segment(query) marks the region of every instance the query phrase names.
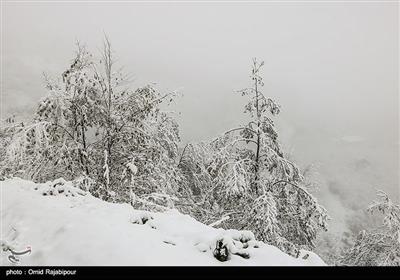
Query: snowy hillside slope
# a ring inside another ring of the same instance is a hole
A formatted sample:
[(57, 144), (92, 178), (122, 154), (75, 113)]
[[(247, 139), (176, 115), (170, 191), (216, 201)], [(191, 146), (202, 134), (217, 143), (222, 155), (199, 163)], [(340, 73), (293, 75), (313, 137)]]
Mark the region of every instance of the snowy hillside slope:
[[(1, 200), (1, 265), (11, 265), (8, 258), (11, 254), (9, 249), (20, 252), (30, 246), (32, 252), (20, 256), (16, 255), (19, 260), (18, 265), (168, 265), (235, 265), (288, 265), (292, 266), (311, 265), (326, 265), (315, 253), (302, 251), (301, 256), (296, 259), (271, 246), (255, 240), (252, 232), (217, 229), (203, 224), (188, 216), (172, 210), (164, 213), (156, 213), (133, 210), (129, 204), (112, 204), (100, 200), (62, 180), (57, 180), (58, 184), (37, 184), (22, 179), (14, 178), (0, 182)], [(217, 240), (223, 240), (231, 252), (227, 261), (223, 262), (216, 259), (213, 255)]]

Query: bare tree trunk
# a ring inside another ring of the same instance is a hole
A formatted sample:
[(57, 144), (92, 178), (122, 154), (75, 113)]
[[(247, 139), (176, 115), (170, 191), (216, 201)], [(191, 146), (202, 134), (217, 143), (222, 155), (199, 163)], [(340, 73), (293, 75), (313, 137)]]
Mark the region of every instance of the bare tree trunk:
[(84, 121), (83, 117), (82, 115), (81, 127), (82, 139), (83, 149), (85, 154), (84, 157), (85, 159), (83, 164), (84, 166), (84, 171), (87, 177), (88, 176), (89, 177), (88, 159), (88, 154), (86, 140), (85, 122)]
[[(107, 114), (106, 148), (108, 153), (107, 164), (111, 174), (111, 170), (110, 168), (112, 164), (112, 143), (113, 145), (112, 138), (111, 132), (112, 128), (112, 116), (111, 118), (112, 110), (112, 97), (113, 93), (111, 81), (112, 79), (112, 66), (113, 62), (112, 60), (111, 45), (107, 37), (105, 37), (104, 48), (104, 52), (103, 57), (104, 55), (105, 70), (107, 81), (107, 94), (108, 94)], [(108, 184), (107, 187), (108, 189)]]
[[(256, 150), (255, 169), (255, 189), (257, 194), (259, 190), (259, 181), (258, 183), (259, 177), (259, 168), (260, 148), (260, 124), (261, 126), (260, 119), (259, 100), (258, 84), (258, 80), (259, 79), (255, 78), (255, 85), (256, 103), (257, 124), (257, 138), (256, 143), (257, 141)], [(256, 66), (256, 61), (254, 61), (253, 71), (255, 72), (256, 70), (257, 64)]]

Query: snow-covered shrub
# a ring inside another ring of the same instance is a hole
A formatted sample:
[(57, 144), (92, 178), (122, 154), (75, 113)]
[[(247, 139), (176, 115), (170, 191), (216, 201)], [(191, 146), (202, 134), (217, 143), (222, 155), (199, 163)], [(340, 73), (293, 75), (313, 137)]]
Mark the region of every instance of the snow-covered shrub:
[(83, 190), (78, 187), (73, 185), (73, 182), (68, 182), (63, 179), (64, 178), (60, 178), (53, 181), (47, 182), (38, 186), (34, 189), (40, 191), (41, 194), (45, 196), (56, 196), (60, 195), (68, 197), (74, 197), (79, 195), (84, 197), (87, 193)]
[(373, 229), (369, 231), (363, 230), (359, 233), (352, 248), (351, 248), (344, 253), (340, 260), (340, 264), (345, 265), (368, 266), (400, 266), (400, 205), (393, 202), (384, 191), (378, 191), (378, 200), (373, 202), (373, 204), (367, 210), (372, 214), (380, 214), (383, 222), (381, 227)]

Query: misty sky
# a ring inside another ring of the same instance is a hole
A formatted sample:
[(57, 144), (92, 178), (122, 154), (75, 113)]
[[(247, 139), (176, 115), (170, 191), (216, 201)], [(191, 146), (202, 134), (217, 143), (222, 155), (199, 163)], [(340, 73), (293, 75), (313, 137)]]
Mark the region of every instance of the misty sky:
[(374, 188), (383, 188), (398, 199), (399, 195), (398, 34), (398, 4), (394, 2), (376, 3), (231, 3), (65, 3), (4, 3), (2, 14), (2, 103), (2, 118), (14, 112), (23, 113), (30, 111), (38, 100), (46, 94), (42, 80), (42, 71), (57, 76), (67, 67), (74, 55), (75, 41), (79, 40), (96, 54), (101, 47), (104, 32), (109, 36), (120, 65), (134, 77), (134, 87), (155, 81), (161, 90), (178, 90), (183, 94), (170, 109), (178, 111), (183, 143), (208, 139), (242, 122), (245, 118), (242, 113), (245, 99), (234, 92), (250, 85), (249, 73), (252, 56), (265, 61), (264, 74), (264, 93), (273, 98), (282, 106), (282, 113), (276, 120), (284, 147), (302, 167), (313, 163), (317, 168), (321, 191), (318, 196), (334, 218), (333, 224), (341, 229), (350, 213), (360, 211), (373, 196)]

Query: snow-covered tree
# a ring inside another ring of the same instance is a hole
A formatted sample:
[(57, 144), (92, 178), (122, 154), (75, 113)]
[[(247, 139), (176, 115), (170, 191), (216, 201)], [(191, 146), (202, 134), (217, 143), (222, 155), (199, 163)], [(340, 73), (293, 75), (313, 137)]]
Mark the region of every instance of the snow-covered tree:
[(17, 133), (8, 149), (10, 158), (14, 161), (22, 164), (27, 176), (35, 180), (48, 180), (60, 177), (68, 179), (73, 179), (78, 176), (90, 177), (88, 142), (88, 129), (96, 124), (96, 118), (100, 109), (100, 101), (99, 82), (94, 79), (91, 70), (94, 64), (91, 56), (86, 49), (78, 44), (76, 56), (67, 70), (63, 72), (62, 79), (53, 79), (45, 75), (46, 88), (48, 92), (47, 96), (41, 100), (32, 121)]
[(11, 154), (7, 150), (8, 146), (12, 143), (12, 140), (15, 134), (17, 134), (24, 126), (24, 122), (17, 122), (15, 119), (15, 115), (12, 115), (1, 121), (0, 126), (0, 178), (1, 180), (8, 176), (12, 176), (14, 172), (19, 169), (18, 163), (10, 159), (9, 155)]
[(253, 230), (258, 238), (275, 245), (296, 256), (299, 247), (304, 247), (310, 249), (314, 247), (314, 241), (319, 230), (326, 230), (327, 215), (325, 210), (305, 188), (306, 182), (298, 167), (286, 158), (278, 141), (278, 134), (275, 128), (273, 119), (280, 111), (280, 107), (271, 99), (266, 97), (262, 91), (263, 82), (260, 73), (263, 62), (259, 63), (254, 58), (251, 73), (252, 86), (238, 92), (247, 97), (248, 101), (245, 107), (245, 113), (249, 114), (250, 121), (244, 125), (230, 130), (199, 149), (187, 149), (187, 154), (183, 159), (186, 174), (191, 174), (190, 178), (194, 182), (196, 188), (201, 188), (196, 204), (203, 203), (203, 208), (207, 208), (214, 215), (204, 215), (208, 217), (229, 214), (230, 218), (223, 223), (226, 227), (243, 228)]
[[(133, 90), (128, 77), (116, 69), (110, 42), (106, 37), (101, 57), (96, 57), (89, 53), (84, 46), (78, 44), (77, 52), (69, 67), (62, 74), (60, 79), (55, 79), (45, 76), (48, 95), (40, 102), (33, 120), (14, 135), (7, 148), (10, 159), (20, 165), (25, 171), (29, 170), (29, 178), (41, 181), (63, 177), (67, 179), (86, 178), (86, 182), (93, 182), (90, 192), (109, 201), (130, 201), (131, 190), (140, 197), (158, 194), (169, 195), (177, 189), (177, 183), (180, 177), (175, 161), (178, 157), (179, 130), (172, 114), (161, 109), (173, 100), (176, 92), (166, 93), (159, 92), (154, 85), (147, 85)], [(129, 164), (137, 166), (137, 171), (133, 176)], [(130, 182), (135, 181), (133, 188)]]
[(352, 248), (346, 251), (340, 259), (340, 263), (343, 265), (366, 266), (400, 266), (400, 205), (393, 202), (384, 191), (377, 191), (378, 200), (374, 201), (371, 206), (366, 210), (372, 214), (377, 214), (382, 216), (382, 225), (379, 227), (368, 231), (364, 230), (360, 231)]

